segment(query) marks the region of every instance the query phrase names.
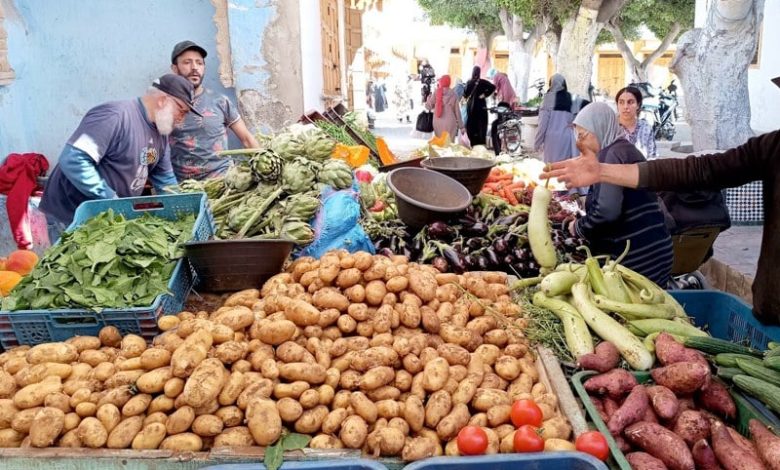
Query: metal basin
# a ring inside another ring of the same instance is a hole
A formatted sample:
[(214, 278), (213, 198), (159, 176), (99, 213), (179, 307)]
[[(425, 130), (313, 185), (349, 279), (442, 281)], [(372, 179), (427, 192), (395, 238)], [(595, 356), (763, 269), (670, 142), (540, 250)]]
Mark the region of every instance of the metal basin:
[(425, 168), (439, 172), (448, 176), (456, 180), (466, 187), (472, 195), (478, 194), (481, 190), (491, 170), (496, 164), (494, 161), (486, 159), (473, 157), (437, 157), (425, 159), (420, 164)]
[(472, 197), (467, 188), (457, 181), (441, 173), (420, 168), (401, 168), (388, 173), (387, 184), (395, 194), (400, 219), (411, 228), (418, 229), (433, 221), (445, 219), (455, 216), (464, 211), (471, 203)]

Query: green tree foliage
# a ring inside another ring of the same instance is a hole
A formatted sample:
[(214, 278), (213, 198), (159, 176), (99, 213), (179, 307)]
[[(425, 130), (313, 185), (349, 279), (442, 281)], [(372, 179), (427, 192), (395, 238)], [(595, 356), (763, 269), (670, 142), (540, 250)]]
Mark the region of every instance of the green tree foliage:
[(418, 3), (429, 16), (432, 24), (445, 24), (456, 27), (465, 28), (476, 32), (494, 33), (502, 31), (498, 13), (499, 9), (496, 0), (418, 0)]
[[(630, 0), (613, 21), (614, 25), (620, 28), (626, 40), (635, 40), (639, 38), (639, 32), (642, 25), (648, 28), (659, 40), (663, 40), (673, 28), (675, 23), (679, 23), (682, 31), (692, 28), (694, 24), (695, 0)], [(600, 41), (608, 42), (614, 39), (608, 30), (603, 30)]]

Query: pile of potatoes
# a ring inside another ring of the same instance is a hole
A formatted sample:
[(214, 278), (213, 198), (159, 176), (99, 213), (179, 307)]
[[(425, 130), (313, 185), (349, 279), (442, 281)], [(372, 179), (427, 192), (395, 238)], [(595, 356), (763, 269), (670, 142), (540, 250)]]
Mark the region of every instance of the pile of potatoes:
[(150, 346), (138, 335), (121, 336), (115, 327), (102, 328), (98, 337), (75, 337), (64, 342), (20, 347), (0, 354), (0, 447), (62, 447), (156, 449), (197, 451), (226, 446), (267, 446), (278, 440), (283, 428), (314, 436), (309, 447), (362, 449), (366, 454), (415, 460), (441, 454), (457, 455), (456, 435), (467, 423), (484, 427), (490, 440), (488, 452), (512, 452), (511, 404), (517, 399), (532, 398), (544, 412), (544, 438), (569, 440), (571, 428), (558, 409), (556, 396), (540, 382), (534, 358), (521, 333), (524, 324), (519, 307), (510, 300), (505, 273), (442, 274), (429, 266), (411, 263), (405, 258), (333, 251), (318, 260), (301, 257), (259, 289), (243, 291), (225, 297), (222, 306), (213, 312), (186, 312), (159, 318), (160, 333)]

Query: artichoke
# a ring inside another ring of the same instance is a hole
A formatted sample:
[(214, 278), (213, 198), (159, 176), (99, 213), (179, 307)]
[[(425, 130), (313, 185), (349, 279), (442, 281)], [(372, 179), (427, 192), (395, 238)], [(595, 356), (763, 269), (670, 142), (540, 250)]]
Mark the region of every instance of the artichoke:
[(305, 192), (313, 189), (316, 179), (316, 174), (310, 162), (302, 158), (298, 158), (284, 166), (282, 173), (282, 184), (285, 192), (289, 194), (293, 194)]
[(231, 166), (226, 173), (224, 179), (226, 187), (241, 192), (249, 190), (255, 182), (255, 178), (251, 169), (248, 165), (242, 163), (231, 165)]
[(321, 169), (318, 174), (318, 182), (331, 186), (336, 189), (345, 189), (352, 186), (352, 171), (350, 166), (346, 163), (340, 160), (334, 160), (332, 159), (323, 164)]
[(336, 142), (330, 138), (319, 128), (316, 128), (305, 131), (297, 137), (303, 142), (304, 152), (305, 156), (312, 160), (323, 161), (330, 158)]
[(285, 212), (288, 217), (307, 221), (311, 219), (317, 212), (320, 206), (320, 202), (318, 198), (307, 194), (296, 194), (287, 199), (284, 204)]
[(273, 151), (286, 161), (290, 161), (298, 157), (305, 157), (305, 150), (303, 141), (293, 134), (288, 132), (284, 132), (274, 136), (270, 143), (270, 149)]
[(299, 245), (305, 245), (311, 243), (314, 239), (315, 233), (309, 224), (301, 220), (295, 219), (289, 219), (284, 222), (281, 229), (280, 238), (292, 241)]
[(276, 182), (280, 178), (284, 161), (277, 153), (270, 149), (266, 149), (254, 155), (250, 161), (253, 171), (258, 180), (262, 182)]

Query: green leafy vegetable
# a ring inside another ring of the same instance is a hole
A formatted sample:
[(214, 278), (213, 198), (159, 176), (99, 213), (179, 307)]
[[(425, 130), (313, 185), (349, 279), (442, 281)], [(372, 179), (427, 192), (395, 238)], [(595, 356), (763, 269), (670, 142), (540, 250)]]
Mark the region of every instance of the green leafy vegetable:
[(283, 464), (283, 453), (286, 451), (301, 449), (305, 448), (311, 440), (311, 436), (295, 433), (284, 433), (274, 445), (265, 448), (264, 463), (268, 470), (277, 470)]

